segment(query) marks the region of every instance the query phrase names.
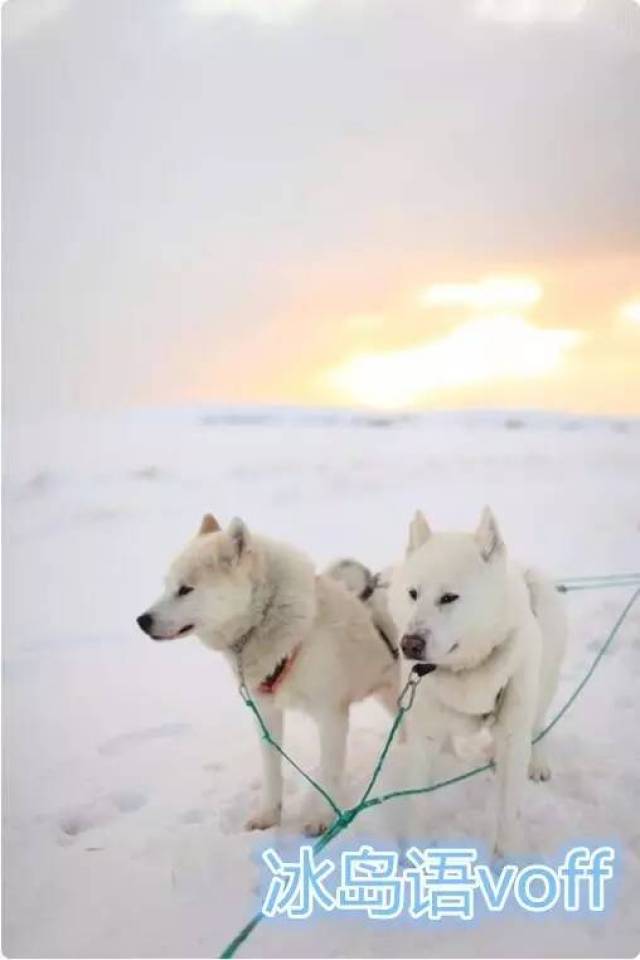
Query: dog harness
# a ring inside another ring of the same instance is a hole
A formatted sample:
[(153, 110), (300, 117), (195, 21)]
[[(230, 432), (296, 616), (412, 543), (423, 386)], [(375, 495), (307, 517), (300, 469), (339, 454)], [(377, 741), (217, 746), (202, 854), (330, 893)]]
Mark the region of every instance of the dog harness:
[(282, 659), (271, 673), (258, 685), (258, 691), (263, 694), (274, 694), (279, 686), (281, 685), (292, 668), (295, 661), (300, 650), (300, 643), (290, 654)]
[(263, 624), (272, 605), (275, 599), (275, 592), (265, 604), (259, 622), (255, 624), (233, 642), (229, 646), (229, 650), (235, 655), (241, 680), (244, 684), (244, 674), (242, 662), (242, 656), (245, 648), (256, 632), (259, 626)]
[[(292, 668), (302, 645), (298, 644), (292, 652), (279, 661), (274, 670), (258, 684), (258, 691), (263, 694), (274, 694), (284, 681)], [(235, 656), (241, 684), (245, 683), (242, 657), (244, 650), (259, 628), (264, 622), (275, 600), (275, 592), (264, 606), (260, 620), (245, 633), (238, 638), (228, 647)]]

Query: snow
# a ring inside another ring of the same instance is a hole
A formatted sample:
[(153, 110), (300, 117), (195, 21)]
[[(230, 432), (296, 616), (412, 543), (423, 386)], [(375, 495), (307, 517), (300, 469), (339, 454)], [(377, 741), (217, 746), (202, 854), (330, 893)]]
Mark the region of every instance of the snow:
[[(263, 844), (295, 839), (304, 787), (294, 771), (286, 771), (286, 810), (282, 829), (259, 836), (242, 830), (259, 785), (259, 754), (253, 726), (222, 658), (192, 640), (154, 645), (135, 627), (135, 617), (156, 596), (167, 562), (209, 509), (224, 522), (239, 513), (257, 530), (295, 543), (322, 565), (339, 555), (354, 555), (378, 569), (402, 554), (409, 517), (419, 505), (436, 528), (469, 528), (487, 501), (497, 512), (507, 542), (519, 556), (560, 576), (632, 570), (640, 566), (639, 423), (530, 414), (462, 414), (399, 418), (288, 410), (182, 410), (95, 415), (8, 426), (5, 435), (4, 694), (5, 731), (4, 952), (13, 956), (215, 956), (257, 909), (258, 855)], [(614, 842), (619, 855), (615, 901), (603, 917), (497, 915), (467, 926), (456, 921), (385, 923), (329, 916), (300, 925), (263, 921), (240, 952), (244, 956), (633, 956), (640, 945), (640, 917), (636, 905), (640, 866), (637, 682), (640, 678), (640, 610), (635, 610), (578, 702), (552, 734), (553, 780), (527, 789), (526, 829), (533, 851), (549, 856), (573, 842)], [(488, 773), (424, 800), (430, 838), (488, 839), (494, 786)], [(575, 687), (630, 592), (617, 589), (568, 597), (572, 636), (558, 703)], [(373, 702), (354, 709), (345, 797), (354, 801), (376, 757), (389, 722)], [(303, 717), (289, 723), (286, 746), (312, 771), (317, 756), (313, 727)], [(381, 835), (381, 820), (369, 812), (350, 829), (354, 839)]]

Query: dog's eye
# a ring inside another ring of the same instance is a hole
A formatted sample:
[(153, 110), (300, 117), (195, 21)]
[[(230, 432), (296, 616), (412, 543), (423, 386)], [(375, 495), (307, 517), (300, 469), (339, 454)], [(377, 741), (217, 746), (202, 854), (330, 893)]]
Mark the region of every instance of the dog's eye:
[(408, 590), (408, 594), (411, 599), (411, 600), (416, 601), (418, 598), (418, 590), (415, 588), (411, 588)]
[(445, 605), (450, 604), (456, 601), (460, 596), (454, 593), (446, 592), (439, 598), (438, 603), (440, 605)]
[(176, 596), (181, 597), (185, 596), (192, 592), (193, 588), (186, 585), (182, 585), (178, 590)]

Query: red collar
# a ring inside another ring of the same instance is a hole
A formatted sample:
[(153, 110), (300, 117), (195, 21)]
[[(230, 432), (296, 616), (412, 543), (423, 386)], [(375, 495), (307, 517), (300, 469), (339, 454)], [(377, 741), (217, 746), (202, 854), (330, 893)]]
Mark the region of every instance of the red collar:
[(289, 673), (292, 668), (300, 649), (300, 644), (289, 655), (281, 660), (271, 674), (266, 677), (258, 686), (258, 691), (263, 694), (274, 694), (281, 685)]

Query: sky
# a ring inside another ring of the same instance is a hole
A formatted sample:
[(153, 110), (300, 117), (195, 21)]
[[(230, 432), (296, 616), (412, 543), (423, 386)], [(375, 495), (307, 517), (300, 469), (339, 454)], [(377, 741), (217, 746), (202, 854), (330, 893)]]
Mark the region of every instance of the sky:
[(6, 417), (59, 410), (206, 403), (338, 405), (389, 409), (538, 408), (602, 414), (640, 414), (640, 4), (631, 0), (76, 0), (10, 0), (3, 6), (3, 386)]

